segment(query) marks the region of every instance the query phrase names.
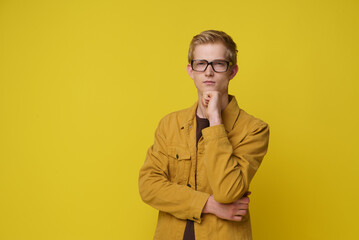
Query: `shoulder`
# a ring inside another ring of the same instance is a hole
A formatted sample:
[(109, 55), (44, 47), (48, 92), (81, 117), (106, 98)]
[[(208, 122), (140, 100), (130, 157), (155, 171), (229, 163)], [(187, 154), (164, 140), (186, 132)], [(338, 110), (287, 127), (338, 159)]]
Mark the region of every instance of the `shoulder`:
[(269, 124), (260, 119), (250, 114), (241, 108), (236, 122), (235, 123), (234, 128), (238, 131), (242, 132), (242, 134), (247, 135), (255, 134), (259, 132), (265, 131), (269, 131)]
[(243, 123), (244, 122), (251, 126), (259, 125), (264, 126), (268, 126), (268, 124), (262, 120), (250, 114), (244, 110), (242, 109), (240, 109), (240, 113), (238, 118), (238, 122), (239, 121)]
[[(232, 131), (228, 132), (228, 136), (234, 148), (237, 151), (243, 148), (243, 144), (247, 144), (254, 149), (258, 148), (255, 146), (267, 146), (269, 139), (269, 127), (267, 123), (260, 119), (250, 114), (242, 109), (241, 108), (238, 117), (234, 125)], [(242, 146), (242, 148), (238, 147)]]
[(192, 107), (184, 109), (183, 109), (176, 111), (170, 113), (164, 116), (160, 121), (161, 122), (166, 122), (176, 120), (180, 121), (184, 121), (190, 117), (191, 113)]
[(168, 114), (161, 118), (157, 127), (164, 131), (165, 131), (169, 129), (175, 129), (180, 128), (189, 122), (194, 116), (194, 111), (196, 108), (195, 104), (191, 107), (172, 112)]

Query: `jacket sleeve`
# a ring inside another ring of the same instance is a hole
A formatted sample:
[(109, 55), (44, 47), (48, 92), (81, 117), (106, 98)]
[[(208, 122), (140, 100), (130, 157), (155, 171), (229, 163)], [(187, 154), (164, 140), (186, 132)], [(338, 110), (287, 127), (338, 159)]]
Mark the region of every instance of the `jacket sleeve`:
[(144, 165), (141, 167), (139, 174), (139, 190), (141, 197), (144, 202), (161, 211), (167, 212), (180, 219), (189, 219), (200, 223), (202, 210), (210, 195), (206, 193), (193, 190), (185, 185), (180, 185), (169, 181), (169, 175), (168, 166), (169, 166), (166, 142), (162, 127), (160, 123), (156, 131), (154, 143), (148, 150)]
[(253, 126), (249, 128), (248, 134), (237, 143), (234, 141), (231, 143), (228, 138), (228, 135), (223, 124), (210, 127), (202, 130), (205, 146), (204, 164), (206, 168), (209, 184), (212, 189), (214, 198), (217, 202), (226, 203), (230, 203), (240, 198), (248, 191), (250, 183), (253, 177), (262, 161), (264, 156), (267, 152), (269, 136), (269, 128), (267, 124), (261, 121), (257, 121)]

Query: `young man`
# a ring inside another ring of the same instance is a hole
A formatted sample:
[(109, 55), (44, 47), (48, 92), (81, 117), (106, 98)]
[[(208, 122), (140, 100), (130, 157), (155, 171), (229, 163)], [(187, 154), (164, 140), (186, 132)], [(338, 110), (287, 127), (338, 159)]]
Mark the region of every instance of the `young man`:
[(161, 120), (155, 133), (154, 143), (148, 150), (145, 162), (139, 173), (139, 189), (143, 201), (159, 210), (158, 221), (154, 239), (169, 240), (195, 239), (200, 240), (214, 239), (218, 240), (241, 239), (252, 239), (250, 220), (248, 209), (249, 199), (249, 185), (267, 150), (269, 135), (268, 125), (262, 121), (248, 114), (238, 107), (235, 97), (228, 94), (228, 83), (238, 72), (236, 43), (225, 32), (209, 30), (201, 33), (193, 38), (190, 44), (187, 69), (189, 75), (193, 80), (198, 92), (198, 101), (190, 108), (175, 112), (166, 116)]

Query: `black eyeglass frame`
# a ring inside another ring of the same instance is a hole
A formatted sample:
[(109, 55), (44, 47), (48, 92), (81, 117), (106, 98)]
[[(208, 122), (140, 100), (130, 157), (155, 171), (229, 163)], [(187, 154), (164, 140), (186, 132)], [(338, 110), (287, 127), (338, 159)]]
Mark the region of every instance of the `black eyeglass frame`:
[[(229, 67), (233, 65), (233, 63), (229, 61), (221, 60), (215, 60), (211, 62), (206, 61), (208, 60), (202, 59), (193, 59), (195, 60), (191, 60), (191, 67), (193, 71), (200, 72), (205, 72), (209, 65), (211, 65), (212, 68), (214, 72), (220, 73), (227, 72)], [(222, 61), (227, 63), (227, 67), (225, 71), (219, 71), (219, 72), (215, 70), (212, 64), (214, 63), (212, 62), (219, 62), (217, 61)], [(199, 71), (194, 69), (193, 65), (194, 61), (205, 61), (207, 64), (203, 71)]]

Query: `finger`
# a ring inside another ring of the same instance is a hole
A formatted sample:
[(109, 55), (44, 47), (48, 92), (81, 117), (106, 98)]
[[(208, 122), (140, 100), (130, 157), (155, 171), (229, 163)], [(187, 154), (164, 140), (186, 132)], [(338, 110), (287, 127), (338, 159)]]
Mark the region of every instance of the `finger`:
[(236, 205), (236, 208), (241, 210), (245, 210), (249, 208), (249, 205), (247, 204), (240, 204)]
[(247, 210), (245, 210), (239, 209), (241, 210), (237, 210), (235, 216), (245, 216), (247, 214)]
[(202, 99), (201, 102), (202, 100), (202, 105), (207, 106), (208, 106), (208, 101), (206, 104), (206, 101), (203, 97)]
[(248, 204), (250, 201), (251, 200), (247, 197), (243, 197), (237, 201), (239, 202), (237, 203), (243, 203)]
[(207, 99), (205, 100), (210, 100), (212, 96), (213, 95), (209, 92), (207, 92), (203, 94), (203, 98)]

